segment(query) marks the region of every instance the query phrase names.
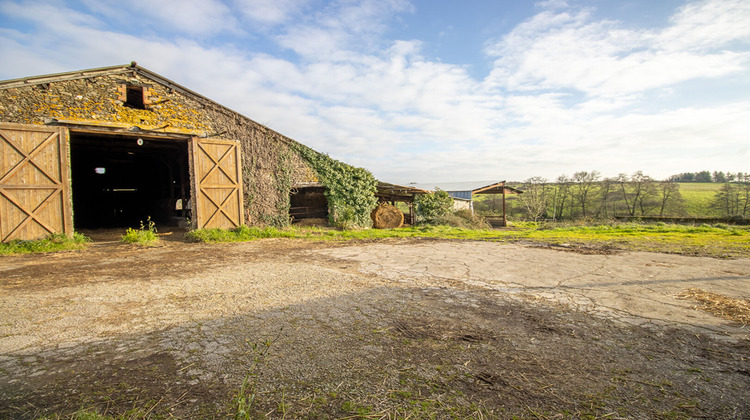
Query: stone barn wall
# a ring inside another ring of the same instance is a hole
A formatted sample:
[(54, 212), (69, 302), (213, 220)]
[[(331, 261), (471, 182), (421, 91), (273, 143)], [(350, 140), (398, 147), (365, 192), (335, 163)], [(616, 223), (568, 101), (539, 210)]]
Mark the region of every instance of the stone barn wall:
[[(0, 89), (0, 121), (27, 124), (46, 124), (55, 119), (62, 123), (127, 128), (136, 126), (143, 130), (235, 140), (241, 144), (245, 214), (245, 223), (253, 225), (263, 224), (286, 225), (289, 221), (289, 191), (294, 184), (317, 182), (319, 177), (307, 162), (295, 152), (300, 146), (295, 141), (214, 102), (190, 92), (179, 86), (159, 83), (135, 70), (131, 72), (93, 76), (84, 78)], [(142, 87), (145, 110), (126, 106), (126, 85)]]

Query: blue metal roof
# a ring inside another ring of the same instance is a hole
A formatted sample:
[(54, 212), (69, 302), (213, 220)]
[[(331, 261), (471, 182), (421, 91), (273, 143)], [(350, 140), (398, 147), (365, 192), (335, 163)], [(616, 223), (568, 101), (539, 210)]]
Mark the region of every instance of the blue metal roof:
[[(437, 188), (450, 193), (469, 192), (480, 190), (490, 186), (502, 183), (504, 181), (474, 181), (472, 182), (454, 182), (432, 183), (416, 183), (404, 184), (411, 187), (433, 191)], [(472, 198), (470, 193), (469, 196), (464, 198)]]

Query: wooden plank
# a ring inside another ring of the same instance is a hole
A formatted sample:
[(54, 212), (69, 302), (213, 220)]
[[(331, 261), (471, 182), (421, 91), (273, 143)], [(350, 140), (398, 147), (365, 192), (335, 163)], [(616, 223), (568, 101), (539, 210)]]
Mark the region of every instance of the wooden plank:
[(53, 233), (72, 234), (72, 222), (68, 152), (68, 132), (66, 128), (16, 124), (0, 123), (0, 241), (37, 239)]

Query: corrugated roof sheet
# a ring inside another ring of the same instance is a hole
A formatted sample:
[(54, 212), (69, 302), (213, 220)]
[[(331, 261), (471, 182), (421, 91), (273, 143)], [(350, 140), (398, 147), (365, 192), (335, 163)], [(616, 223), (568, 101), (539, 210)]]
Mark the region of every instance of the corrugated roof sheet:
[(475, 191), (493, 185), (502, 183), (504, 181), (472, 181), (470, 182), (452, 182), (430, 183), (425, 183), (405, 184), (405, 185), (416, 188), (433, 191), (437, 188), (447, 192), (470, 191)]

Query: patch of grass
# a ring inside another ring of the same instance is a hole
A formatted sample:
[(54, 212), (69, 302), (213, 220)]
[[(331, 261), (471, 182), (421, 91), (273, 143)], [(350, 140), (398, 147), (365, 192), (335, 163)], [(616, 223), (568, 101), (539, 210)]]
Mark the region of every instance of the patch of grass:
[(72, 237), (64, 234), (53, 234), (38, 240), (15, 240), (5, 243), (0, 243), (0, 255), (55, 252), (67, 250), (73, 250), (85, 248), (90, 239), (84, 235), (79, 233), (73, 233)]
[(719, 257), (750, 257), (750, 227), (711, 225), (688, 226), (662, 223), (647, 224), (639, 223), (607, 223), (595, 225), (573, 224), (516, 223), (512, 229), (474, 229), (444, 226), (421, 226), (392, 229), (367, 229), (345, 230), (315, 227), (296, 227), (281, 229), (270, 227), (263, 228), (242, 226), (233, 230), (215, 229), (193, 230), (186, 235), (189, 239), (202, 242), (231, 242), (246, 241), (263, 238), (293, 238), (315, 240), (347, 241), (352, 240), (378, 240), (390, 238), (412, 238), (517, 242), (521, 241), (555, 245), (572, 244), (583, 247), (673, 253)]
[(607, 224), (591, 226), (561, 226), (548, 229), (540, 228), (519, 232), (518, 237), (534, 241), (555, 244), (569, 243), (597, 247), (605, 247), (626, 250), (659, 252), (720, 257), (750, 257), (750, 229), (746, 227), (731, 227), (724, 225), (713, 225), (688, 226), (662, 223), (648, 224), (629, 223), (627, 224)]
[(342, 403), (342, 410), (348, 413), (356, 415), (354, 417), (360, 416), (365, 417), (373, 412), (372, 406), (364, 405), (347, 400)]
[(242, 225), (234, 229), (222, 229), (218, 228), (202, 229), (193, 230), (186, 233), (186, 238), (191, 241), (212, 243), (221, 242), (241, 242), (264, 238), (277, 238), (284, 237), (291, 238), (300, 237), (299, 231), (295, 228), (290, 228), (282, 229), (274, 227), (250, 227)]
[(125, 234), (121, 237), (121, 241), (125, 243), (137, 244), (144, 246), (152, 246), (158, 243), (159, 239), (157, 235), (157, 230), (153, 221), (148, 216), (146, 226), (141, 220), (139, 229), (128, 228)]

